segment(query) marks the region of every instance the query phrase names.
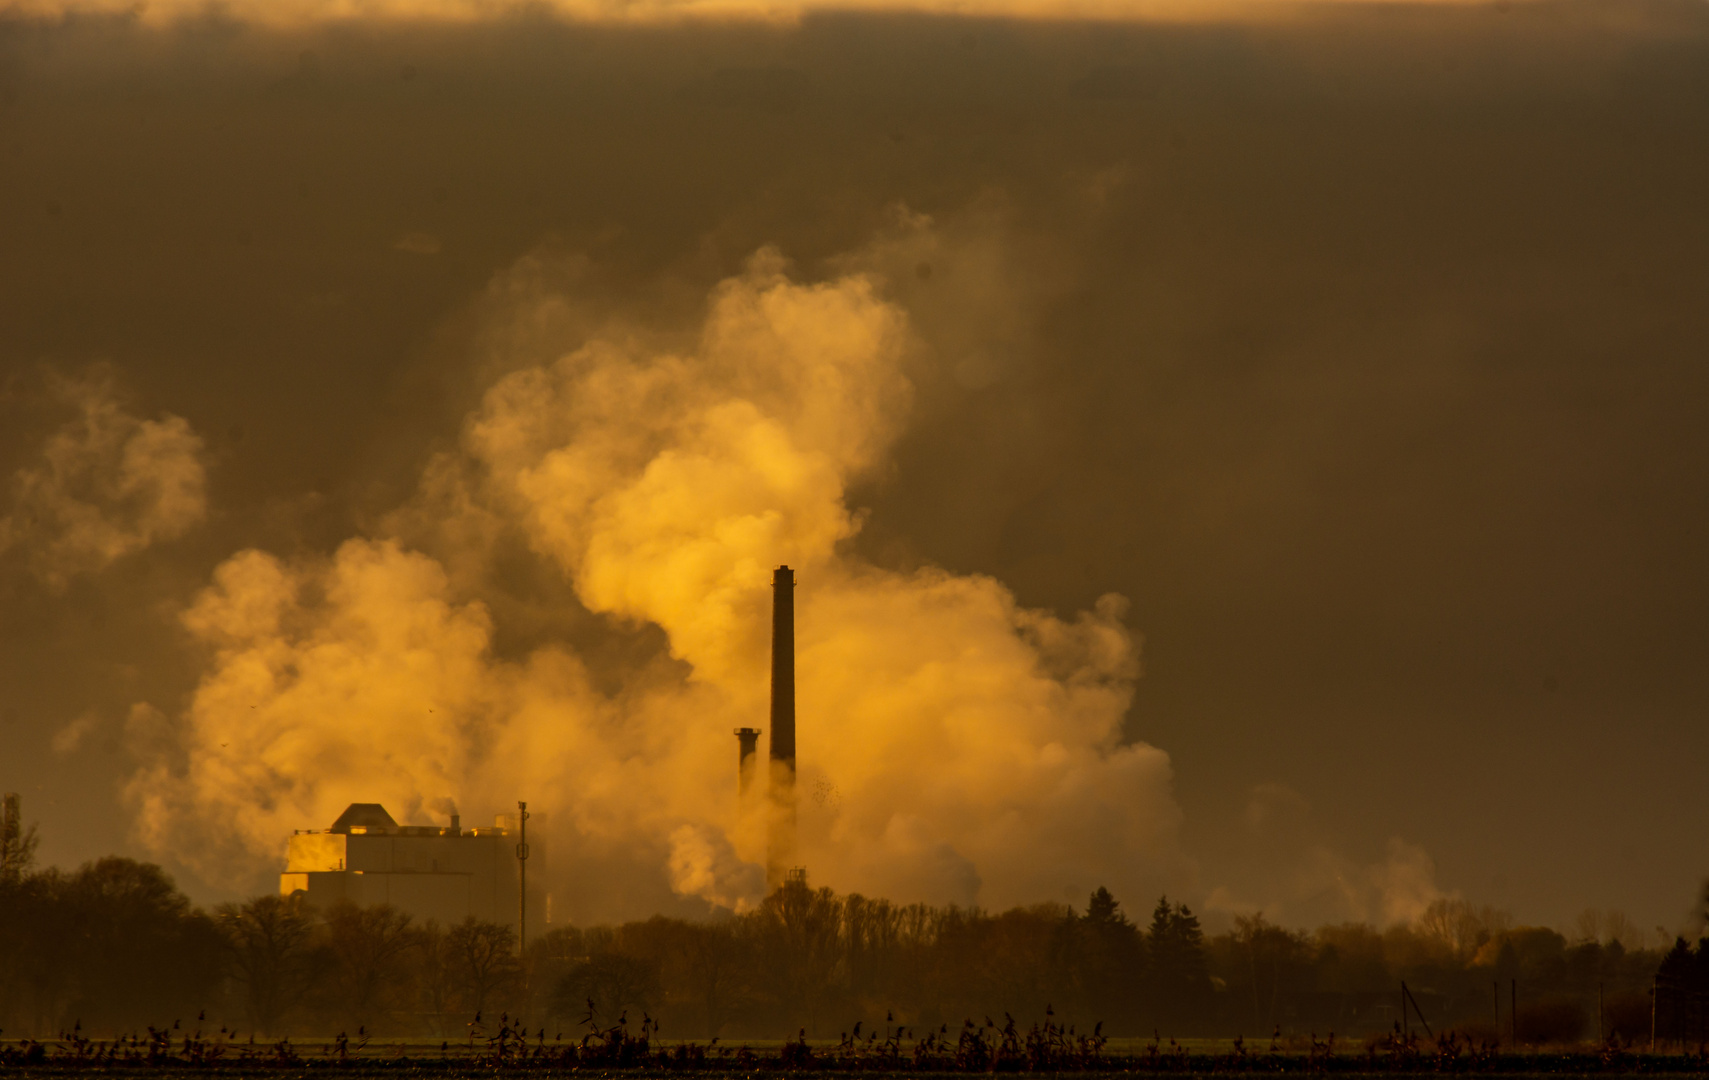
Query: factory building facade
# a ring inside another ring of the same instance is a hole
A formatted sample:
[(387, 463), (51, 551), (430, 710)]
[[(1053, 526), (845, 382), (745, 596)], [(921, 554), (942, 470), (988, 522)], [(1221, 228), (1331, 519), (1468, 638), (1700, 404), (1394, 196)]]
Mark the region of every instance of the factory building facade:
[[(418, 920), (450, 925), (471, 917), (507, 925), (519, 932), (551, 923), (550, 896), (536, 886), (528, 887), (526, 916), (520, 906), (527, 865), (537, 883), (547, 878), (542, 831), (526, 842), (521, 827), (529, 816), (544, 824), (544, 815), (525, 813), (525, 803), (518, 803), (519, 814), (500, 814), (493, 827), (462, 829), (455, 813), (447, 827), (399, 825), (379, 803), (352, 803), (327, 830), (298, 830), (289, 840), (286, 865), (279, 881), (282, 896), (301, 896), (311, 907), (324, 908), (346, 900), (361, 906), (388, 904)], [(797, 865), (794, 571), (784, 564), (773, 575), (770, 735), (766, 766), (767, 833), (766, 878), (768, 891), (789, 884), (806, 885), (806, 869)], [(738, 728), (738, 793), (743, 800), (755, 796), (759, 729)]]
[[(447, 926), (471, 917), (517, 927), (519, 919), (519, 871), (514, 815), (500, 815), (496, 826), (462, 829), (456, 816), (449, 827), (399, 825), (381, 805), (357, 803), (350, 806), (329, 829), (300, 831), (291, 836), (279, 890), (284, 897), (301, 894), (311, 906), (323, 908), (346, 899), (362, 906), (389, 904), (421, 921), (433, 919)], [(548, 921), (547, 898), (533, 886), (529, 887), (529, 927), (543, 927)], [(529, 863), (536, 882), (544, 880), (545, 850), (537, 835), (529, 837)]]

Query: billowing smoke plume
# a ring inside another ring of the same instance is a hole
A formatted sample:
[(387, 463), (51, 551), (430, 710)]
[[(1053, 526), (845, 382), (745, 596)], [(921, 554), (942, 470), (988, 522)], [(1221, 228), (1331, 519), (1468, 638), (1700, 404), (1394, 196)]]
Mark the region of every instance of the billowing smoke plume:
[[(737, 805), (733, 727), (761, 725), (766, 712), (769, 579), (778, 562), (797, 568), (801, 854), (816, 883), (896, 898), (1004, 904), (1079, 896), (1099, 883), (1133, 896), (1181, 880), (1169, 762), (1163, 752), (1119, 738), (1139, 659), (1117, 595), (1068, 620), (1018, 607), (1006, 587), (987, 577), (882, 569), (848, 553), (861, 521), (845, 498), (850, 484), (877, 471), (906, 422), (912, 392), (906, 366), (923, 348), (879, 275), (853, 267), (823, 284), (797, 281), (777, 252), (763, 251), (711, 293), (699, 331), (680, 342), (614, 329), (497, 380), (467, 424), (462, 452), (433, 463), (422, 497), (440, 523), (435, 557), (393, 538), (352, 538), (327, 560), (292, 562), (253, 549), (231, 557), (183, 618), (212, 660), (174, 737), (129, 784), (145, 842), (215, 879), (265, 870), (292, 827), (323, 826), (349, 801), (376, 800), (417, 821), (441, 798), (491, 810), (521, 796), (548, 813), (558, 874), (575, 858), (623, 868), (612, 880), (666, 880), (677, 894), (738, 908), (762, 891), (763, 820)], [(495, 652), (495, 617), (450, 568), (483, 560), (492, 535), (511, 531), (567, 578), (584, 608), (619, 625), (662, 629), (670, 656), (628, 674), (614, 690), (568, 645), (547, 643), (513, 659)], [(512, 324), (528, 327), (566, 302), (521, 274), (500, 286)], [(601, 914), (641, 901), (585, 897)]]
[(1266, 783), (1252, 789), (1244, 812), (1245, 842), (1228, 865), (1239, 870), (1236, 879), (1214, 885), (1205, 904), (1212, 915), (1249, 915), (1260, 912), (1285, 924), (1306, 925), (1350, 921), (1370, 922), (1382, 926), (1413, 923), (1447, 896), (1437, 885), (1435, 863), (1426, 850), (1399, 837), (1390, 837), (1382, 859), (1365, 863), (1351, 857), (1326, 840), (1304, 797), (1284, 784)]
[(50, 587), (63, 587), (73, 575), (95, 571), (156, 542), (178, 538), (203, 519), (207, 510), (201, 439), (184, 419), (173, 415), (145, 421), (122, 408), (109, 373), (98, 368), (79, 378), (48, 375), (50, 398), (73, 415), (47, 439), (34, 460), (19, 468), (11, 479), (8, 513), (0, 517), (0, 556), (20, 558)]

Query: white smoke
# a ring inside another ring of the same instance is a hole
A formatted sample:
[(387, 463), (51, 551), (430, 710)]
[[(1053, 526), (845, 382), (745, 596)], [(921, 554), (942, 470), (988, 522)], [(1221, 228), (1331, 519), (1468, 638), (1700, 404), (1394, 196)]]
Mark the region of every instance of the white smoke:
[(1302, 795), (1283, 784), (1267, 783), (1252, 788), (1245, 811), (1246, 843), (1230, 866), (1236, 880), (1219, 883), (1210, 891), (1204, 908), (1213, 915), (1249, 915), (1261, 912), (1274, 922), (1302, 925), (1354, 921), (1386, 926), (1412, 924), (1448, 895), (1437, 886), (1435, 864), (1426, 850), (1399, 837), (1390, 837), (1381, 860), (1365, 862), (1348, 856), (1327, 840)]
[(97, 571), (152, 544), (180, 537), (205, 518), (206, 502), (202, 441), (184, 419), (168, 414), (155, 421), (138, 418), (122, 408), (110, 374), (97, 368), (80, 379), (49, 375), (51, 398), (75, 414), (48, 438), (33, 461), (18, 469), (11, 479), (10, 511), (0, 518), (0, 553), (20, 557), (47, 584), (58, 589), (78, 574)]
[[(439, 524), (434, 540), (450, 564), (481, 562), (498, 532), (514, 531), (565, 576), (586, 609), (622, 624), (661, 628), (676, 664), (648, 666), (611, 691), (567, 645), (545, 645), (514, 661), (495, 657), (490, 610), (435, 559), (392, 538), (350, 540), (328, 559), (294, 563), (254, 550), (232, 556), (183, 619), (213, 657), (168, 753), (154, 754), (129, 784), (144, 841), (205, 876), (232, 880), (265, 867), (293, 827), (325, 825), (350, 801), (379, 800), (409, 816), (450, 792), (462, 805), (495, 808), (521, 795), (551, 814), (554, 858), (614, 860), (708, 902), (741, 908), (762, 891), (763, 815), (737, 805), (733, 726), (760, 726), (766, 713), (771, 568), (785, 562), (797, 569), (801, 856), (818, 884), (895, 898), (1000, 905), (1080, 895), (1099, 884), (1136, 897), (1182, 880), (1169, 761), (1161, 751), (1120, 738), (1139, 658), (1118, 596), (1070, 619), (1021, 608), (997, 580), (928, 568), (906, 573), (875, 567), (848, 552), (861, 520), (845, 500), (849, 483), (879, 468), (906, 423), (911, 393), (904, 366), (920, 347), (880, 277), (854, 269), (821, 284), (796, 281), (777, 252), (765, 251), (711, 293), (698, 335), (674, 350), (615, 330), (498, 380), (468, 424), (461, 457), (431, 466), (422, 498)], [(498, 283), (511, 319), (526, 324), (562, 301), (526, 274)]]

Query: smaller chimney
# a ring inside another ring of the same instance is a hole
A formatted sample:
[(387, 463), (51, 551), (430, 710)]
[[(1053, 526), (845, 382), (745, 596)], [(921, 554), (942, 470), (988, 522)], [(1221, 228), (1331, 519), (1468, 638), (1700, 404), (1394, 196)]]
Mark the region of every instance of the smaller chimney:
[(453, 812), (450, 816), (450, 827), (449, 831), (452, 836), (460, 836), (460, 815)]
[(734, 730), (739, 742), (738, 775), (738, 789), (741, 796), (746, 796), (752, 785), (758, 738), (761, 732), (757, 729), (745, 727)]

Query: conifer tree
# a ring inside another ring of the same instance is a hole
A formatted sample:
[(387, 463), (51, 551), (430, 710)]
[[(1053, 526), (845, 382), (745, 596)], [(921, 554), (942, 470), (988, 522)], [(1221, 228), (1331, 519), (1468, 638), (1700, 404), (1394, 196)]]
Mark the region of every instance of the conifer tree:
[(1148, 995), (1157, 1024), (1178, 1033), (1205, 1023), (1210, 984), (1202, 929), (1196, 916), (1184, 905), (1172, 904), (1165, 894), (1157, 903), (1146, 936), (1148, 959)]

